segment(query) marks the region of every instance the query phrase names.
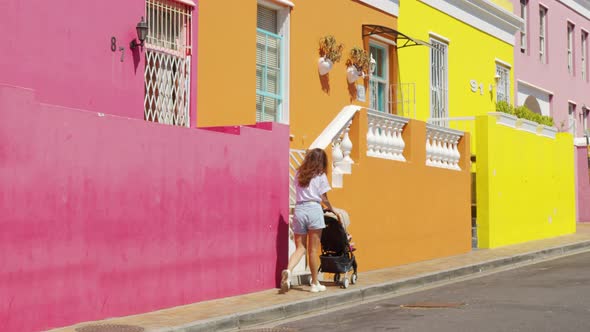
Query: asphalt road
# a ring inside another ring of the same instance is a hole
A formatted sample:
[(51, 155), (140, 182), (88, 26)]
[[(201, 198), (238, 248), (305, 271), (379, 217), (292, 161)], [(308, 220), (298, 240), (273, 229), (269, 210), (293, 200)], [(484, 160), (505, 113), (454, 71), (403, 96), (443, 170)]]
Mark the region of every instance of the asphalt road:
[(315, 316), (309, 316), (297, 321), (278, 323), (264, 330), (313, 332), (336, 331), (342, 332), (349, 331), (361, 332), (368, 331), (438, 331), (443, 332), (472, 331), (476, 332), (519, 331), (557, 331), (561, 332), (572, 331), (590, 332), (590, 253), (584, 253), (562, 258), (427, 290), (343, 309)]

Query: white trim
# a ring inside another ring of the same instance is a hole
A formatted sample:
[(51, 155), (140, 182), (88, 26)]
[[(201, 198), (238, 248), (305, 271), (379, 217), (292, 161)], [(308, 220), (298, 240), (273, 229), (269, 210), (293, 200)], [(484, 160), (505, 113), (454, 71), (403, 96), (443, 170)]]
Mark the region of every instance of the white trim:
[(496, 63), (501, 65), (510, 69), (512, 69), (512, 65), (509, 63), (498, 58), (495, 58), (495, 61)]
[(438, 40), (443, 42), (447, 44), (450, 44), (450, 39), (449, 39), (438, 34), (434, 32), (430, 31), (429, 30), (429, 35), (430, 37)]
[(288, 0), (269, 0), (276, 3), (282, 6), (293, 7), (294, 7), (294, 3)]
[(571, 104), (577, 107), (577, 103), (574, 101), (570, 100), (566, 101), (570, 104)]
[(324, 149), (330, 145), (335, 137), (336, 137), (354, 116), (354, 115), (363, 108), (361, 106), (353, 105), (348, 105), (343, 108), (323, 131), (314, 141), (310, 146), (309, 149), (319, 148)]
[(192, 0), (172, 0), (172, 1), (180, 3), (193, 7), (197, 6), (196, 5)]
[[(366, 4), (383, 11), (387, 13), (395, 16), (399, 16), (399, 0), (358, 0), (361, 2)], [(314, 1), (318, 1), (320, 0), (316, 0)], [(324, 1), (326, 0), (321, 0)]]
[(555, 94), (551, 91), (547, 90), (535, 85), (525, 81), (518, 79), (517, 82), (519, 84), (526, 86), (530, 88), (551, 96), (552, 96)]
[(524, 21), (518, 16), (493, 3), (488, 0), (418, 0), (444, 13), (495, 37), (509, 44), (514, 45), (516, 32), (521, 30), (524, 26)]
[(588, 1), (584, 0), (557, 0), (574, 11), (583, 16), (587, 19), (590, 19), (590, 4)]
[(396, 42), (390, 39), (380, 36), (376, 34), (372, 34), (374, 35), (370, 35), (369, 38), (384, 43), (388, 45), (396, 46), (397, 44)]
[(583, 147), (588, 146), (587, 142), (586, 137), (578, 137), (574, 138), (574, 145), (579, 147)]

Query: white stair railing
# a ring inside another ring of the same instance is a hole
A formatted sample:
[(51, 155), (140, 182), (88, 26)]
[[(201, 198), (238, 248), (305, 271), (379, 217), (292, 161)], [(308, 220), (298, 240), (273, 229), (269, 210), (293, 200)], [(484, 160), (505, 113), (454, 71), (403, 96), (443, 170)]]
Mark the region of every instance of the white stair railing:
[(352, 166), (354, 162), (350, 156), (353, 146), (352, 142), (349, 137), (349, 132), (354, 116), (362, 107), (354, 105), (348, 105), (342, 109), (338, 115), (334, 118), (315, 141), (311, 144), (310, 149), (318, 148), (325, 149), (328, 145), (332, 145), (332, 187), (337, 188), (342, 188), (343, 184), (343, 174), (351, 174)]
[(367, 110), (368, 117), (367, 144), (367, 156), (400, 161), (407, 161), (403, 155), (405, 144), (402, 134), (405, 126), (408, 123), (409, 119), (394, 115), (372, 110)]
[(464, 133), (460, 131), (436, 126), (431, 124), (427, 124), (426, 151), (426, 165), (428, 166), (444, 168), (454, 170), (460, 170), (459, 163), (461, 156), (458, 147), (459, 140), (463, 137)]

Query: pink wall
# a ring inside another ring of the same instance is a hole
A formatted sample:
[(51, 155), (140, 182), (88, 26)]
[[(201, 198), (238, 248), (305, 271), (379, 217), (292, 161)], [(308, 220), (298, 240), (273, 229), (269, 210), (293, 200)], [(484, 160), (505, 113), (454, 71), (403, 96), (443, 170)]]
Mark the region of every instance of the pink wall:
[[(583, 104), (590, 107), (590, 84), (588, 80), (584, 81), (581, 76), (581, 29), (584, 29), (590, 33), (590, 20), (556, 0), (528, 0), (528, 47), (526, 53), (522, 53), (520, 47), (520, 33), (516, 33), (515, 56), (515, 78), (523, 80), (554, 93), (552, 101), (552, 112), (557, 128), (563, 120), (567, 125), (568, 109), (568, 99), (577, 103), (577, 111), (581, 112)], [(539, 58), (539, 33), (540, 29), (539, 10), (540, 2), (548, 8), (548, 19), (547, 23), (548, 33), (547, 39), (548, 63), (542, 64)], [(567, 43), (567, 25), (568, 19), (575, 24), (574, 37), (574, 65), (575, 75), (573, 76), (568, 72)], [(520, 0), (512, 0), (515, 14), (520, 16)], [(578, 136), (582, 135), (582, 125), (578, 122)]]
[[(145, 58), (142, 49), (130, 50), (129, 43), (137, 36), (135, 27), (145, 12), (145, 0), (125, 1), (110, 0), (92, 1), (64, 0), (1, 0), (0, 5), (0, 40), (3, 49), (0, 64), (0, 83), (33, 88), (36, 92), (40, 102), (143, 119), (144, 77)], [(192, 91), (196, 91), (196, 58), (194, 58), (192, 69), (193, 76)], [(111, 52), (111, 37), (117, 37), (117, 52)], [(195, 9), (193, 23), (193, 36), (197, 36), (197, 14)], [(191, 121), (195, 125), (195, 104), (193, 99)], [(123, 63), (119, 47), (125, 47)], [(193, 40), (195, 49), (198, 41)]]
[(279, 271), (286, 265), (287, 251), (288, 193), (288, 127), (275, 124), (262, 124), (260, 128), (235, 128), (232, 133), (158, 125), (144, 121), (69, 109), (37, 103), (32, 90), (0, 85), (0, 324), (0, 331), (29, 331), (69, 325), (77, 322), (132, 314), (204, 300), (276, 287)]
[(576, 185), (577, 189), (577, 216), (579, 222), (590, 222), (590, 180), (588, 172), (588, 147), (576, 147), (576, 165), (577, 173), (576, 177), (577, 181)]

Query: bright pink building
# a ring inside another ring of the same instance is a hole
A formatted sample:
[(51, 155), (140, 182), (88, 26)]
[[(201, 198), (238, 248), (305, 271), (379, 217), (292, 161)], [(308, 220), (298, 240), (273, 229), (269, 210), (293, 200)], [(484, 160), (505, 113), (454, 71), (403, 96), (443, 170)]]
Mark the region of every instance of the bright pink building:
[[(526, 105), (535, 112), (552, 116), (559, 131), (570, 132), (577, 138), (576, 142), (581, 142), (590, 127), (590, 67), (588, 63), (590, 24), (590, 2), (586, 0), (512, 0), (516, 14), (525, 20), (525, 29), (518, 33), (515, 48), (516, 104)], [(588, 157), (586, 144), (578, 144), (576, 148), (577, 204), (578, 221), (590, 221), (590, 182), (588, 178)]]
[[(280, 270), (287, 264), (289, 127), (274, 123), (225, 128), (195, 128), (195, 101), (198, 10), (189, 0), (93, 1), (3, 0), (0, 4), (0, 39), (3, 51), (0, 57), (0, 273), (0, 331), (33, 331), (68, 325), (78, 322), (131, 314), (276, 287)], [(171, 7), (179, 15), (166, 23), (173, 27), (165, 34), (151, 23), (150, 15), (166, 16)], [(143, 16), (148, 22), (148, 36), (143, 47), (130, 48), (130, 42), (138, 37), (136, 26)]]

